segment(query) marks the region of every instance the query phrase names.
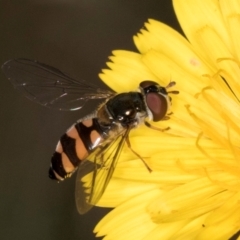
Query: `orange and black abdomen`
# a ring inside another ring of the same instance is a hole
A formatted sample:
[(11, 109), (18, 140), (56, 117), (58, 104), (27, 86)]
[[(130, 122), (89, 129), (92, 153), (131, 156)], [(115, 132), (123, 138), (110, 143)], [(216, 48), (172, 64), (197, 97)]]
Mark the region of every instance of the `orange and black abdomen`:
[(94, 150), (103, 139), (103, 137), (106, 133), (100, 125), (96, 117), (91, 119), (86, 119), (73, 125), (60, 139), (57, 145), (55, 152), (52, 157), (51, 161), (51, 165), (49, 171), (49, 177), (53, 179), (59, 180), (63, 180), (67, 177), (70, 177), (71, 175), (82, 161), (86, 159), (89, 154)]

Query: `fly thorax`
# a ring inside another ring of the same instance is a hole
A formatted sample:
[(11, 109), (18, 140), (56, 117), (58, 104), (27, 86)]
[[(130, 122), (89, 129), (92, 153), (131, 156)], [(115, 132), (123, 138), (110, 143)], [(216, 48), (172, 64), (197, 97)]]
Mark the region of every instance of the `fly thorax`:
[(128, 126), (133, 126), (138, 123), (138, 118), (139, 114), (143, 116), (146, 112), (146, 109), (143, 98), (141, 93), (135, 92), (130, 92), (128, 93), (122, 93), (115, 96), (109, 100), (106, 104), (106, 110), (109, 114), (114, 123), (115, 122), (120, 123), (123, 127)]

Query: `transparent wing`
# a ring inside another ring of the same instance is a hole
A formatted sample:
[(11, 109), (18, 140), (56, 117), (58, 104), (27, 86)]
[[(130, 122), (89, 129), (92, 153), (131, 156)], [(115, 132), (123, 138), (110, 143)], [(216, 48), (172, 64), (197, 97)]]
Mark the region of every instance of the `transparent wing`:
[(107, 187), (115, 169), (118, 159), (131, 128), (127, 129), (124, 129), (114, 140), (112, 139), (101, 146), (91, 155), (88, 158), (79, 168), (77, 177), (76, 182), (76, 192), (75, 190), (77, 208), (80, 214), (83, 214), (90, 210), (99, 200)]
[(97, 99), (105, 99), (115, 94), (108, 90), (103, 90), (90, 83), (86, 83), (86, 81), (82, 80), (77, 81), (69, 77), (59, 70), (55, 68), (38, 62), (33, 60), (23, 59), (13, 59), (3, 64), (2, 69), (4, 73), (12, 84), (25, 95), (29, 99), (38, 103), (45, 106), (50, 107), (56, 108), (60, 110), (77, 110), (83, 107), (86, 102), (90, 100)]

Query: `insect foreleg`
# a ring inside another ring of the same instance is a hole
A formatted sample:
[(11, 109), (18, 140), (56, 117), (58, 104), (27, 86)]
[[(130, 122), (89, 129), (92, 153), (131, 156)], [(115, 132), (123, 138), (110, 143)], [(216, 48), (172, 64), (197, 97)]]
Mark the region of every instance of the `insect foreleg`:
[(163, 132), (169, 130), (170, 128), (171, 127), (163, 128), (159, 128), (152, 125), (150, 123), (146, 121), (144, 121), (144, 124), (148, 127), (155, 130)]

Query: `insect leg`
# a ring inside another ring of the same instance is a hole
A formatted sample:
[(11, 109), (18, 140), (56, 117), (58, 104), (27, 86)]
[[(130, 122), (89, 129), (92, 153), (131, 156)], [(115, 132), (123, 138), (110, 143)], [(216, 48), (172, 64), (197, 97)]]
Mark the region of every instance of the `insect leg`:
[(129, 139), (128, 135), (126, 138), (126, 142), (130, 150), (142, 161), (150, 173), (151, 171), (152, 173), (152, 170), (141, 156), (136, 152), (132, 149)]
[[(163, 128), (159, 128), (152, 125), (148, 122), (146, 121), (144, 121), (144, 124), (148, 127), (155, 130), (163, 132), (168, 130), (171, 128), (169, 127)], [(169, 117), (165, 116), (166, 118), (162, 120), (168, 120), (168, 118)]]

